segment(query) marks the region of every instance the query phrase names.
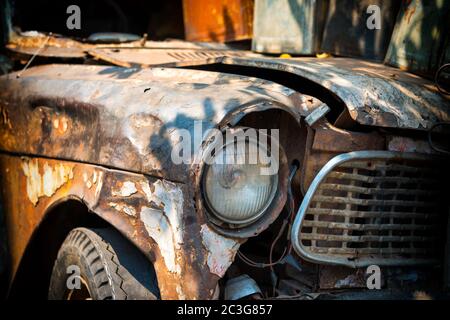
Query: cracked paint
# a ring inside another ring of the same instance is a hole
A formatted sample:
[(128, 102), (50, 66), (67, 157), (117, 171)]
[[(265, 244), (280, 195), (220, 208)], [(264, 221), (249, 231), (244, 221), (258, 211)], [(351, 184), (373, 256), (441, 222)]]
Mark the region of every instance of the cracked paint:
[(103, 180), (104, 172), (101, 171), (97, 173), (98, 172), (94, 171), (93, 179), (95, 179), (94, 183), (96, 184), (95, 195), (95, 196), (98, 200), (101, 191), (102, 189), (103, 184)]
[(183, 210), (183, 195), (181, 189), (175, 184), (167, 181), (159, 180), (154, 183), (152, 188), (146, 183), (141, 183), (141, 187), (147, 198), (148, 202), (159, 207), (160, 209), (145, 207), (141, 209), (140, 217), (150, 237), (152, 237), (158, 245), (162, 256), (169, 271), (175, 273), (180, 273), (181, 268), (178, 262), (177, 251), (181, 249), (183, 242), (182, 234), (183, 234), (182, 220)]
[(112, 195), (115, 196), (128, 197), (137, 192), (137, 190), (134, 182), (129, 181), (125, 181), (119, 191), (114, 190), (112, 191)]
[(167, 218), (161, 210), (145, 207), (144, 207), (141, 210), (140, 217), (150, 237), (157, 243), (162, 256), (163, 256), (165, 264), (168, 270), (173, 273), (180, 273), (181, 269), (177, 263), (173, 232), (170, 224)]
[(68, 128), (68, 119), (64, 117), (60, 117), (62, 118), (57, 118), (53, 120), (53, 127), (61, 134), (67, 133), (66, 132)]
[(240, 245), (238, 242), (232, 239), (224, 237), (216, 233), (212, 230), (204, 223), (201, 227), (201, 231), (202, 241), (204, 245), (208, 252), (207, 263), (211, 273), (215, 274), (220, 277), (223, 277), (226, 271), (234, 260), (235, 255)]
[(121, 212), (123, 212), (130, 216), (135, 217), (136, 215), (136, 211), (133, 207), (118, 203), (113, 202), (109, 202), (111, 203), (108, 203), (110, 207), (112, 207), (117, 210)]
[(24, 173), (27, 178), (27, 195), (30, 201), (35, 205), (38, 203), (40, 197), (46, 196), (50, 197), (62, 186), (71, 179), (73, 179), (73, 171), (72, 167), (66, 165), (60, 164), (53, 167), (45, 163), (43, 167), (44, 174), (41, 177), (38, 161), (36, 160), (27, 160), (22, 161), (22, 168)]

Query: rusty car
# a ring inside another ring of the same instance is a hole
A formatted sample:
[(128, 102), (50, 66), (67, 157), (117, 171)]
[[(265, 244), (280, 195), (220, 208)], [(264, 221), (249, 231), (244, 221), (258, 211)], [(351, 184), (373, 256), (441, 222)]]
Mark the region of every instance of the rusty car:
[[(450, 121), (450, 99), (437, 89), (433, 81), (381, 63), (352, 58), (274, 57), (235, 48), (229, 45), (140, 39), (117, 43), (95, 43), (50, 33), (18, 32), (6, 42), (9, 65), (0, 77), (0, 146), (1, 210), (5, 220), (4, 265), (8, 272), (8, 297), (33, 296), (54, 299), (320, 299), (440, 296), (449, 285), (449, 157), (444, 150), (448, 135), (440, 126)], [(279, 169), (271, 178), (258, 179), (252, 174), (259, 163), (216, 166), (203, 162), (213, 142), (211, 128), (223, 133), (241, 128), (278, 130)], [(195, 134), (197, 122), (202, 124), (199, 143), (194, 143), (188, 162), (174, 163), (170, 156), (180, 142), (178, 132)], [(381, 271), (381, 289), (369, 290), (367, 269), (372, 266)], [(78, 266), (81, 288), (68, 288), (71, 266)]]

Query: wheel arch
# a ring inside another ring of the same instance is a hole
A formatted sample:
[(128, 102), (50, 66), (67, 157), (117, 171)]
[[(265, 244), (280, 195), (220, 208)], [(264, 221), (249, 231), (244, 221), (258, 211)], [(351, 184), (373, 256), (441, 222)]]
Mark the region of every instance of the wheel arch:
[(155, 272), (152, 262), (140, 251), (134, 243), (121, 234), (115, 226), (101, 217), (99, 213), (93, 211), (88, 208), (87, 204), (77, 197), (73, 196), (69, 196), (55, 201), (46, 211), (41, 223), (35, 229), (20, 261), (18, 268), (12, 281), (9, 289), (8, 298), (12, 299), (21, 298), (25, 295), (29, 297), (31, 294), (38, 299), (46, 299), (48, 292), (48, 287), (53, 266), (60, 247), (71, 230), (82, 227), (89, 228), (107, 228), (117, 233), (121, 240), (126, 241), (132, 249), (134, 254), (142, 255), (148, 263), (150, 272)]

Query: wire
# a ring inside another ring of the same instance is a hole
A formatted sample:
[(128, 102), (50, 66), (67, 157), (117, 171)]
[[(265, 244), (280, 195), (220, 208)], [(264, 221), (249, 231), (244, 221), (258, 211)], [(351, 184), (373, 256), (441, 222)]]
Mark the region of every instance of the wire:
[(265, 268), (273, 266), (280, 263), (284, 258), (287, 250), (285, 247), (283, 253), (281, 256), (276, 262), (270, 263), (266, 263), (256, 262), (252, 260), (243, 254), (242, 252), (238, 251), (237, 255), (243, 262), (253, 267), (260, 268)]
[(445, 154), (450, 155), (450, 152), (447, 150), (442, 149), (436, 146), (433, 141), (432, 138), (432, 133), (434, 130), (436, 128), (440, 126), (450, 125), (450, 122), (436, 122), (428, 131), (428, 142), (430, 146), (434, 151)]
[(239, 250), (237, 254), (240, 259), (245, 263), (253, 267), (261, 268), (265, 268), (270, 267), (273, 272), (273, 267), (281, 262), (291, 251), (292, 246), (290, 244), (284, 248), (283, 252), (279, 259), (274, 262), (272, 260), (273, 252), (275, 245), (281, 237), (285, 230), (287, 225), (289, 225), (289, 232), (292, 219), (292, 215), (294, 211), (293, 202), (293, 196), (291, 187), (293, 178), (295, 174), (298, 169), (298, 165), (294, 164), (291, 168), (291, 170), (288, 181), (288, 196), (289, 200), (287, 204), (289, 208), (289, 215), (283, 221), (283, 223), (277, 235), (272, 243), (270, 248), (269, 259), (269, 263), (256, 262), (252, 260), (246, 256)]
[(51, 37), (52, 35), (52, 33), (50, 32), (47, 37), (41, 45), (35, 52), (32, 56), (28, 61), (24, 67), (16, 76), (18, 78), (20, 78), (21, 74), (28, 68), (31, 63), (40, 52), (45, 46)]
[(434, 81), (437, 88), (440, 93), (446, 95), (450, 95), (450, 92), (442, 88), (439, 84), (439, 78), (441, 74), (445, 69), (450, 67), (450, 63), (445, 63), (447, 64), (442, 65), (438, 70), (435, 75), (435, 77)]

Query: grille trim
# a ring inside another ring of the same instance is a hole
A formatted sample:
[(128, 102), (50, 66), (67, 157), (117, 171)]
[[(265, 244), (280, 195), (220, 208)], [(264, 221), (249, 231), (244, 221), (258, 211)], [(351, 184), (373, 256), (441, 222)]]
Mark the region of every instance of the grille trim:
[[(447, 212), (429, 212), (435, 206), (431, 200), (425, 201), (422, 197), (433, 196), (440, 191), (433, 192), (433, 188), (411, 189), (406, 185), (419, 182), (429, 184), (434, 182), (439, 183), (440, 178), (431, 176), (433, 169), (395, 163), (424, 162), (429, 165), (442, 159), (429, 155), (383, 151), (358, 151), (339, 155), (330, 160), (319, 172), (311, 184), (302, 202), (294, 221), (291, 234), (291, 241), (296, 252), (304, 259), (314, 263), (343, 265), (350, 267), (364, 267), (371, 264), (386, 265), (412, 265), (437, 263), (437, 259), (427, 256), (428, 247), (422, 248), (415, 243), (432, 243), (437, 237), (429, 234), (421, 235), (420, 232), (432, 232), (439, 226), (433, 219), (444, 218), (438, 214), (447, 214)], [(317, 207), (321, 203), (342, 206), (346, 208), (327, 208)], [(376, 188), (365, 183), (387, 183), (388, 187)], [(368, 195), (370, 199), (352, 198), (352, 193), (359, 194)], [(410, 191), (412, 199), (397, 199), (397, 196), (407, 196)], [(395, 177), (395, 170), (403, 171), (405, 176)], [(382, 176), (370, 176), (381, 170), (385, 170)], [(323, 190), (333, 192), (338, 195), (323, 195)], [(418, 219), (426, 219), (426, 224), (417, 223)], [(320, 220), (322, 218), (333, 217), (332, 221)], [(367, 219), (364, 223), (356, 222), (356, 219)], [(378, 219), (387, 219), (387, 221), (374, 223)], [(359, 170), (363, 170), (368, 175), (358, 174)], [(352, 173), (348, 173), (346, 169), (353, 169)], [(354, 185), (355, 180), (362, 185)], [(395, 182), (395, 186), (390, 186), (391, 182)], [(418, 178), (417, 173), (424, 175)], [(387, 171), (393, 171), (388, 176)], [(333, 241), (337, 242), (327, 247)], [(341, 182), (348, 181), (349, 185)], [(386, 200), (383, 196), (389, 196)], [(399, 218), (402, 222), (396, 222)]]

